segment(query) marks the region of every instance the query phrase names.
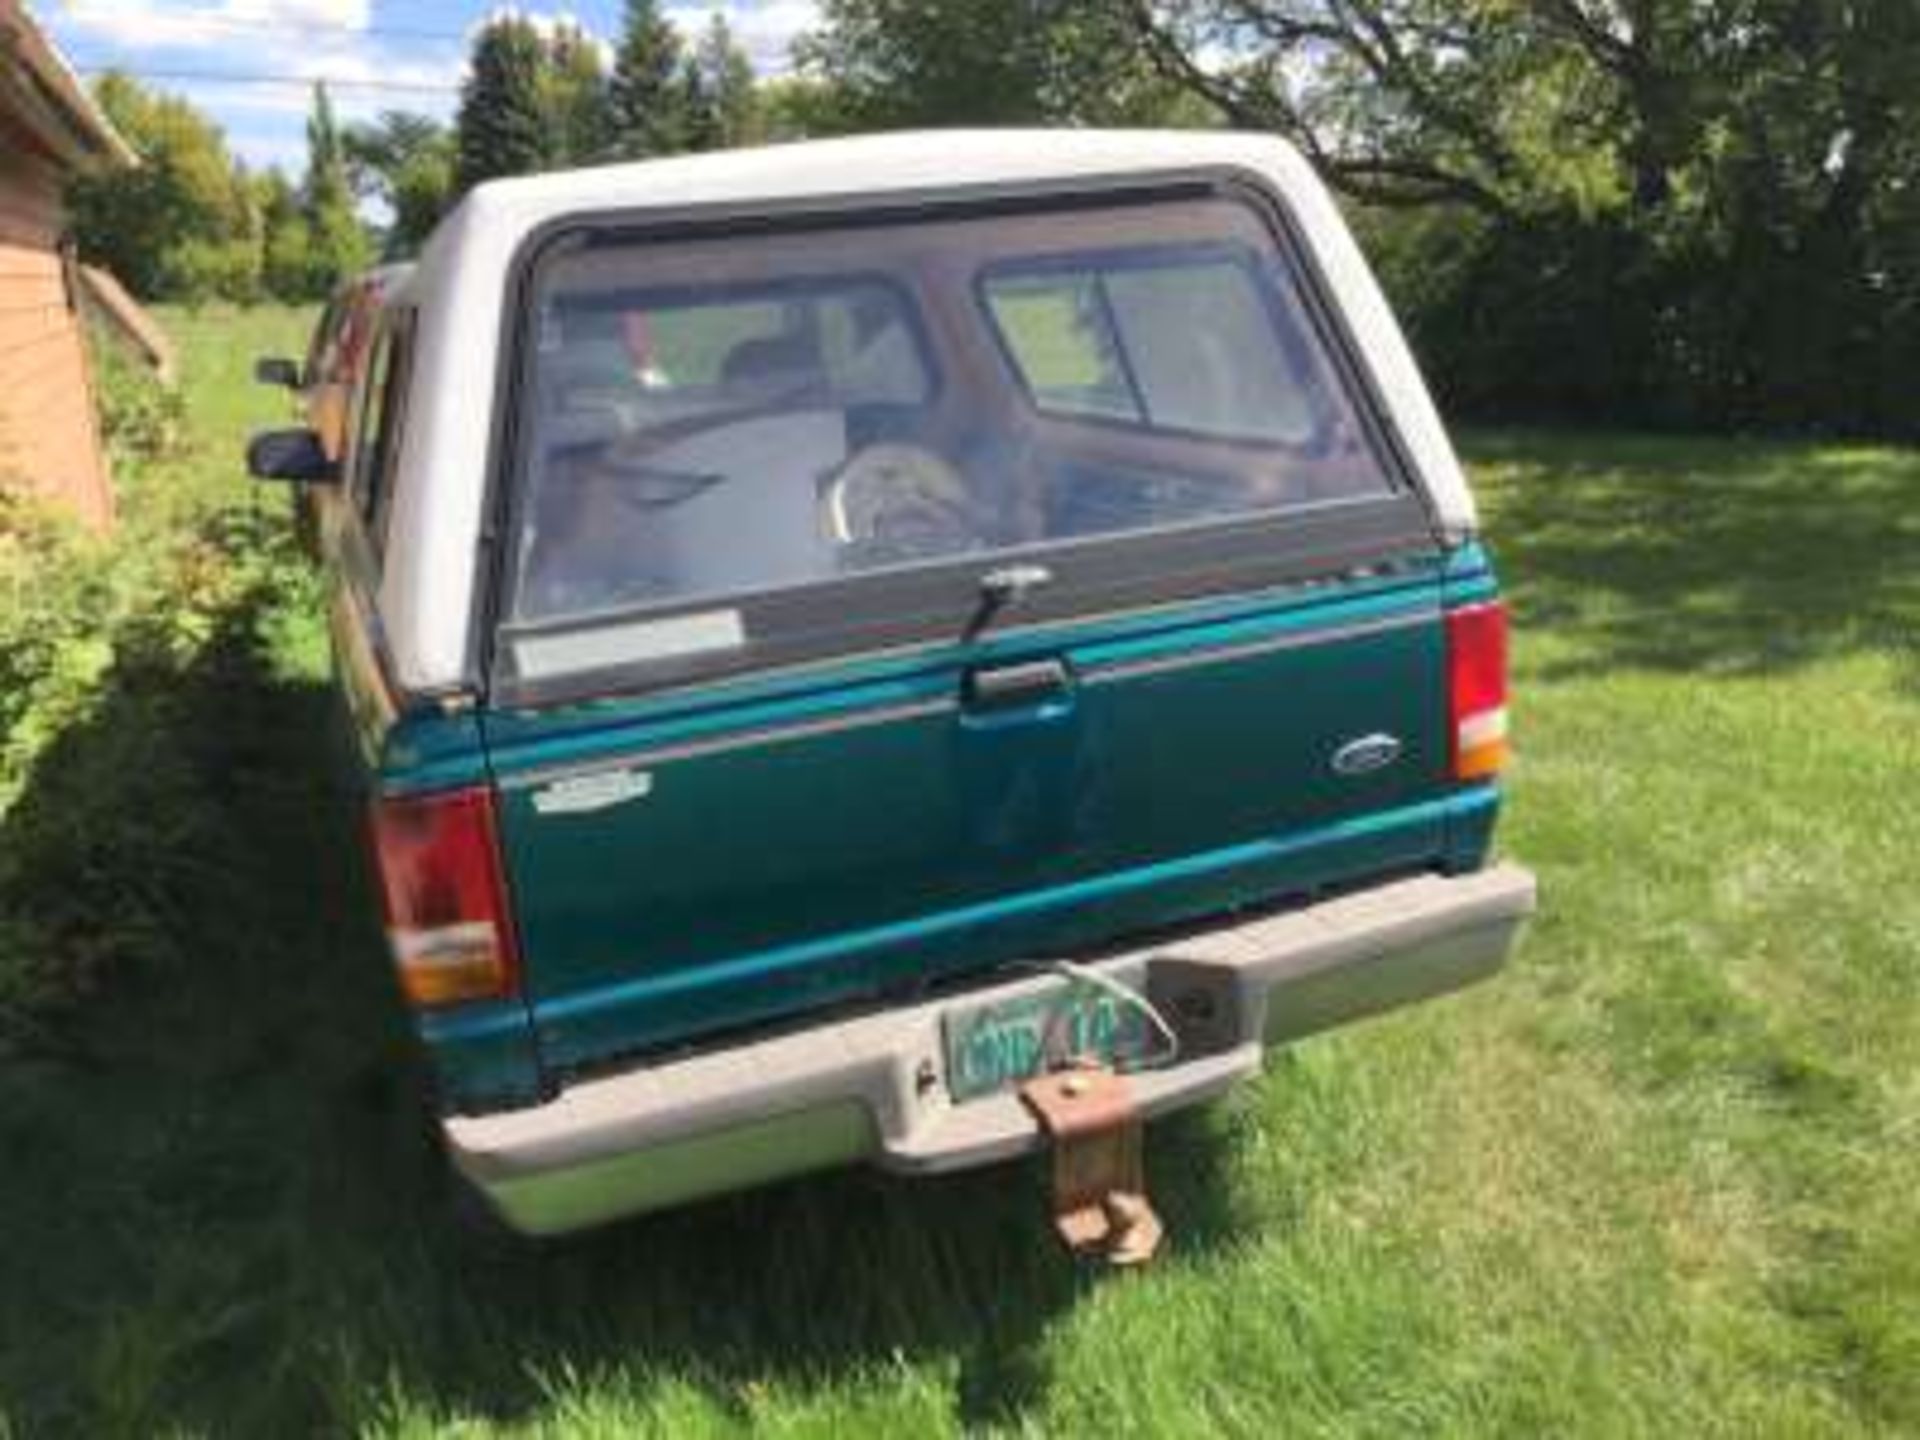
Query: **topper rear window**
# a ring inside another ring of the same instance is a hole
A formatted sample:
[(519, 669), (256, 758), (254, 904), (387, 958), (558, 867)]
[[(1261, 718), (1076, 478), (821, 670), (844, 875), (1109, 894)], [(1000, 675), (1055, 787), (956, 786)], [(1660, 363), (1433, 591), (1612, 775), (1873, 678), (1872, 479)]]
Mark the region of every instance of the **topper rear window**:
[[(725, 636), (734, 662), (775, 640), (783, 654), (854, 646), (848, 606), (887, 609), (889, 580), (1022, 555), (1258, 521), (1394, 493), (1389, 470), (1297, 271), (1265, 216), (1237, 198), (1210, 196), (671, 241), (604, 233), (553, 252), (534, 272), (506, 614), (508, 670), (523, 676), (668, 661), (685, 670), (684, 635)], [(635, 623), (677, 614), (728, 618), (689, 629)]]
[(1272, 309), (1275, 292), (1261, 283), (1254, 255), (1236, 247), (1155, 245), (1090, 257), (1069, 256), (995, 266), (984, 277), (982, 292), (994, 325), (1035, 407), (1062, 416), (1106, 419), (1118, 424), (1296, 446), (1310, 437), (1322, 400), (1312, 380), (1311, 357), (1300, 354), (1300, 336), (1284, 312)]

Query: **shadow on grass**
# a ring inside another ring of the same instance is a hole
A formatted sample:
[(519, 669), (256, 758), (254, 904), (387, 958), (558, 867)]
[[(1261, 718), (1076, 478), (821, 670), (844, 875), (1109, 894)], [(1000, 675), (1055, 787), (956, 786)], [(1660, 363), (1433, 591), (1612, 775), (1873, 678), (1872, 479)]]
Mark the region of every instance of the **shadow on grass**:
[[(905, 1356), (950, 1364), (967, 1423), (1012, 1417), (1047, 1384), (1038, 1339), (1046, 1322), (1095, 1281), (1054, 1252), (1033, 1167), (911, 1185), (860, 1172), (834, 1175), (641, 1221), (540, 1250), (475, 1241), (450, 1221), (438, 1159), (423, 1136), (405, 1033), (359, 873), (357, 816), (329, 773), (337, 740), (328, 690), (272, 675), (255, 613), (239, 613), (186, 670), (157, 659), (123, 661), (98, 712), (48, 752), (0, 833), (5, 935), (90, 980), (89, 994), (0, 1051), (0, 1413), (31, 1432), (334, 1433), (365, 1422), (392, 1394), (445, 1414), (521, 1415), (567, 1378), (617, 1373), (631, 1386), (669, 1377), (736, 1408), (764, 1381), (826, 1386)], [(1177, 1245), (1191, 1254), (1234, 1230), (1213, 1121), (1203, 1116), (1157, 1134), (1152, 1150), (1158, 1196)]]
[(1915, 625), (1920, 622), (1920, 452), (1810, 444), (1528, 433), (1469, 436), (1465, 448), (1479, 477), (1488, 525), (1520, 624), (1569, 642), (1546, 663), (1548, 677), (1594, 675), (1624, 667), (1723, 675), (1765, 674), (1868, 649), (1906, 656), (1906, 684), (1920, 685), (1913, 667)]

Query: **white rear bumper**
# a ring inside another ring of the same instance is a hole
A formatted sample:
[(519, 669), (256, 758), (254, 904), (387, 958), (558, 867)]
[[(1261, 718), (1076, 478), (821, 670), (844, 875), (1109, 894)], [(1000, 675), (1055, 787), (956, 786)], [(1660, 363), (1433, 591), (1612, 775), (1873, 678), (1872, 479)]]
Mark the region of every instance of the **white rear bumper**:
[[(827, 1166), (866, 1161), (903, 1173), (928, 1173), (990, 1163), (1040, 1147), (1043, 1138), (1031, 1114), (1012, 1092), (956, 1105), (947, 1091), (941, 1016), (962, 997), (946, 997), (755, 1040), (576, 1084), (547, 1104), (519, 1111), (444, 1121), (445, 1141), (453, 1162), (514, 1228), (533, 1234), (555, 1234)], [(1231, 972), (1237, 993), (1237, 1042), (1188, 1061), (1131, 1076), (1132, 1094), (1148, 1118), (1212, 1098), (1261, 1068), (1264, 1049), (1360, 1017), (1459, 988), (1499, 969), (1535, 904), (1535, 879), (1520, 867), (1502, 865), (1460, 877), (1419, 876), (1276, 916), (1239, 920), (1094, 962), (1093, 967), (1137, 987), (1154, 959), (1197, 961)], [(964, 1004), (1013, 997), (1055, 982), (1037, 976), (965, 993)]]

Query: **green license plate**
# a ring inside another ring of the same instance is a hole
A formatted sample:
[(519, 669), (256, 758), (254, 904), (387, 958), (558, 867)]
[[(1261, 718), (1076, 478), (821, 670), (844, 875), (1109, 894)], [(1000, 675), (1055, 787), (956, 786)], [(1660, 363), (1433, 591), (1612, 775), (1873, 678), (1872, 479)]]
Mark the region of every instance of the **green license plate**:
[(1119, 1069), (1148, 1057), (1154, 1045), (1153, 1032), (1137, 1008), (1091, 985), (1066, 983), (1054, 989), (1009, 1000), (947, 1010), (943, 1022), (949, 1092), (957, 1103), (1005, 1090), (1076, 1057), (1088, 1057)]

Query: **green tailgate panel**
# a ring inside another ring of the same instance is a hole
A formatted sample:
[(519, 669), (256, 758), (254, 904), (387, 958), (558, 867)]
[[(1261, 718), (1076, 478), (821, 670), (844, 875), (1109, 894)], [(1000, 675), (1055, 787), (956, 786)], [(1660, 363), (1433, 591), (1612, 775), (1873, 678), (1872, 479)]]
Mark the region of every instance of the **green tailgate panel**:
[[(486, 719), (532, 1011), (544, 1064), (562, 1070), (1013, 960), (1068, 953), (1143, 929), (1389, 870), (1442, 863), (1448, 838), (1439, 565), (1418, 558), (1390, 575), (1070, 627), (824, 673)], [(1073, 680), (1064, 696), (1025, 709), (981, 712), (961, 700), (969, 667), (1040, 659), (1062, 662)], [(1383, 736), (1393, 756), (1372, 766), (1334, 763), (1345, 746)]]

